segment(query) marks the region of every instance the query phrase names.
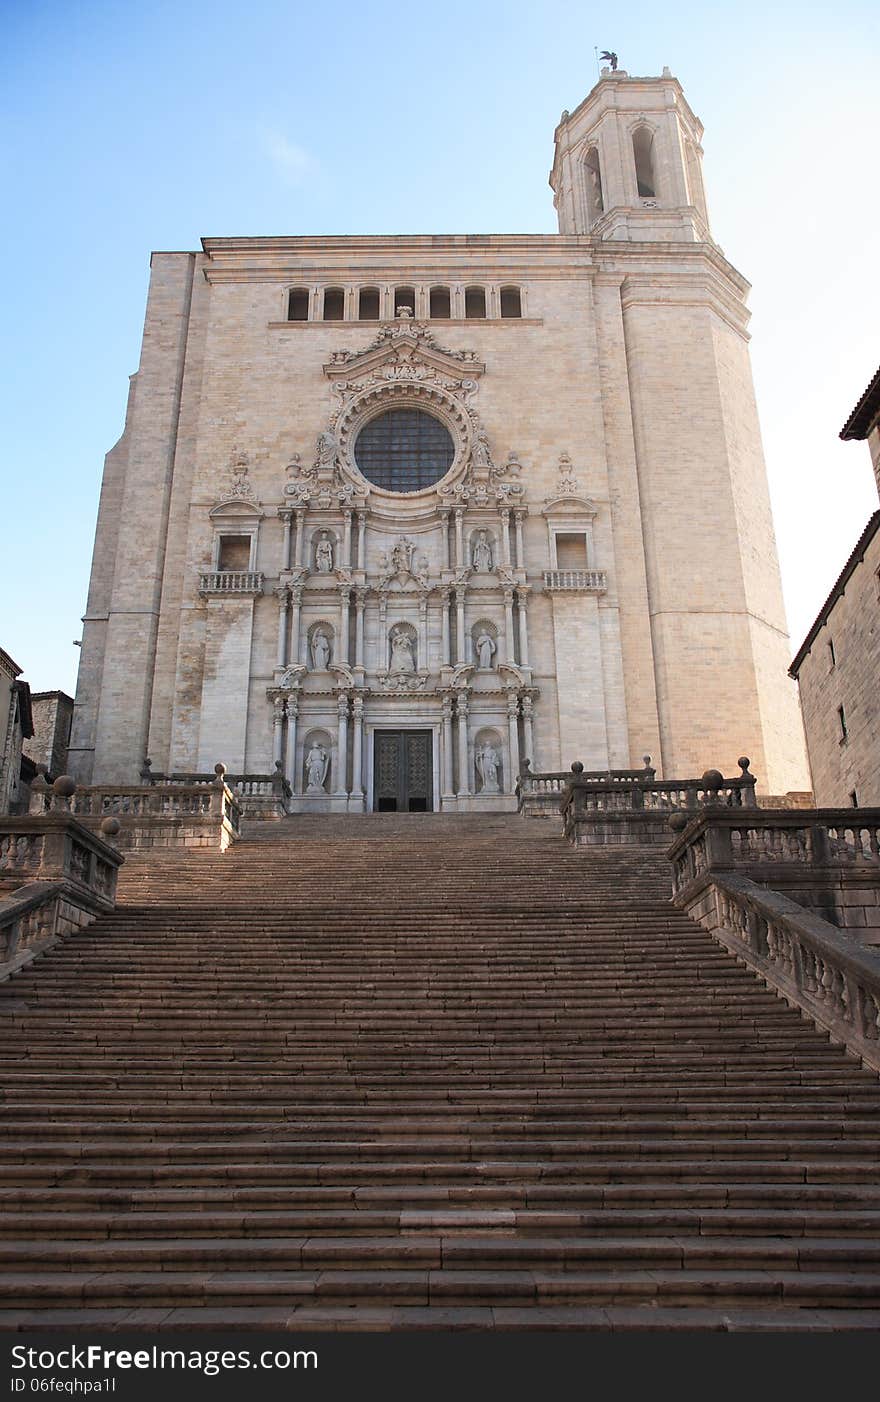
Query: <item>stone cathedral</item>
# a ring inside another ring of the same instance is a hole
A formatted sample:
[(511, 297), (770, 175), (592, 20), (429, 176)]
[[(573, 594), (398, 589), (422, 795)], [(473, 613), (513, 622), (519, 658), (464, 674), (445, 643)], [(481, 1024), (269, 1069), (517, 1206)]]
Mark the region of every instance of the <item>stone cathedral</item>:
[(699, 124), (673, 75), (642, 79), (607, 70), (579, 107), (559, 120), (551, 177), (559, 234), (204, 239), (201, 252), (154, 253), (140, 365), (132, 380), (124, 433), (105, 461), (69, 763), (80, 783), (136, 784), (146, 756), (157, 773), (204, 774), (221, 760), (232, 775), (285, 773), (290, 811), (475, 811), (510, 808), (521, 763), (546, 773), (580, 760), (589, 771), (640, 767), (645, 754), (662, 776), (692, 776), (711, 764), (731, 773), (744, 752), (766, 793), (808, 788), (800, 716), (787, 670), (790, 654), (749, 360), (745, 282), (712, 239), (703, 189)]

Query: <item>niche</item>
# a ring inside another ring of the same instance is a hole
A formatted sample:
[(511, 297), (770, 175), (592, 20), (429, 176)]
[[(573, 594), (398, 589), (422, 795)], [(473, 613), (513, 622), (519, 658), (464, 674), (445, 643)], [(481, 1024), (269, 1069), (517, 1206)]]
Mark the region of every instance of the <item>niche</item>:
[(494, 537), (488, 530), (482, 528), (471, 532), (469, 544), (469, 555), (472, 568), (478, 573), (491, 573), (496, 563), (496, 545)]
[(308, 795), (325, 795), (329, 790), (329, 783), (331, 775), (332, 752), (333, 742), (326, 730), (313, 730), (306, 735), (303, 746), (303, 792)]
[(388, 641), (388, 669), (390, 673), (402, 676), (417, 671), (417, 655), (418, 641), (416, 629), (411, 624), (404, 622), (395, 622), (389, 630)]
[(311, 568), (318, 575), (327, 575), (332, 574), (339, 564), (339, 541), (334, 531), (325, 528), (315, 532), (312, 537), (311, 544)]
[(483, 728), (476, 734), (474, 745), (474, 762), (476, 777), (476, 793), (481, 794), (498, 794), (504, 792), (503, 765), (503, 744), (498, 731), (490, 728)]
[(483, 619), (475, 623), (471, 630), (474, 663), (480, 671), (491, 671), (496, 666), (497, 650), (497, 628), (491, 621)]
[(332, 625), (322, 619), (309, 626), (307, 638), (307, 657), (310, 670), (320, 672), (327, 671), (333, 656), (334, 632)]

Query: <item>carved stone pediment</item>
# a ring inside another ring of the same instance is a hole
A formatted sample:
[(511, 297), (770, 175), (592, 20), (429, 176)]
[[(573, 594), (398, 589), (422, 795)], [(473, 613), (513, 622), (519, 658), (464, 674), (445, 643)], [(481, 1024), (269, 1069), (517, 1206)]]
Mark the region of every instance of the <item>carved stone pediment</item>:
[[(477, 386), (466, 383), (475, 380), (485, 371), (485, 366), (471, 351), (450, 351), (438, 346), (431, 331), (420, 323), (403, 319), (391, 326), (383, 327), (374, 341), (363, 351), (341, 351), (333, 353), (330, 362), (324, 365), (324, 372), (341, 394), (356, 393), (371, 376), (386, 382), (435, 380), (445, 388), (471, 392)], [(346, 381), (354, 382), (349, 390)]]
[(549, 517), (557, 516), (570, 517), (574, 514), (585, 515), (594, 518), (598, 512), (598, 507), (592, 499), (581, 493), (562, 494), (546, 498), (542, 511), (542, 515)]

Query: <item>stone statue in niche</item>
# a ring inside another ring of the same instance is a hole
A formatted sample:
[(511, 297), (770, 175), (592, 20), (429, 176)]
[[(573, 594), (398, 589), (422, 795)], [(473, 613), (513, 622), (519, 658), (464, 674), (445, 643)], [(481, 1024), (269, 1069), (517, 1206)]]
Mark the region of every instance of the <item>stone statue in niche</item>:
[(493, 563), (492, 550), (487, 538), (486, 530), (480, 530), (477, 539), (474, 544), (472, 554), (472, 561), (474, 570), (479, 573), (486, 573), (491, 572)]
[(317, 628), (312, 636), (311, 645), (311, 654), (313, 670), (318, 671), (327, 671), (331, 654), (331, 647), (329, 638), (324, 628)]
[(306, 759), (307, 794), (323, 793), (329, 762), (329, 757), (327, 751), (323, 745), (313, 742)]
[(493, 657), (496, 650), (496, 642), (488, 630), (483, 629), (475, 639), (474, 645), (480, 670), (491, 670), (493, 665)]
[(394, 673), (411, 673), (415, 671), (415, 661), (413, 651), (413, 643), (408, 633), (402, 628), (396, 628), (392, 630), (390, 641), (391, 647), (391, 658), (389, 670)]
[(482, 793), (500, 793), (499, 778), (500, 757), (496, 748), (490, 743), (485, 743), (477, 752), (475, 758), (476, 766), (482, 782)]
[(316, 548), (316, 571), (324, 574), (332, 573), (334, 561), (333, 546), (326, 531), (322, 531), (319, 543)]

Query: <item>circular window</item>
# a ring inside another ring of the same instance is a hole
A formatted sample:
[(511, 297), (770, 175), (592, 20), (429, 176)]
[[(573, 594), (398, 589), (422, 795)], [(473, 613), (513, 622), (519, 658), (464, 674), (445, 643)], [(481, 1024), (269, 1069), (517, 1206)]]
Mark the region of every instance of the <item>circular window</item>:
[(386, 411), (368, 422), (358, 434), (354, 451), (355, 461), (361, 473), (373, 484), (388, 491), (401, 493), (412, 492), (431, 486), (445, 476), (454, 461), (455, 449), (453, 439), (444, 424), (422, 410), (411, 408), (399, 408)]

